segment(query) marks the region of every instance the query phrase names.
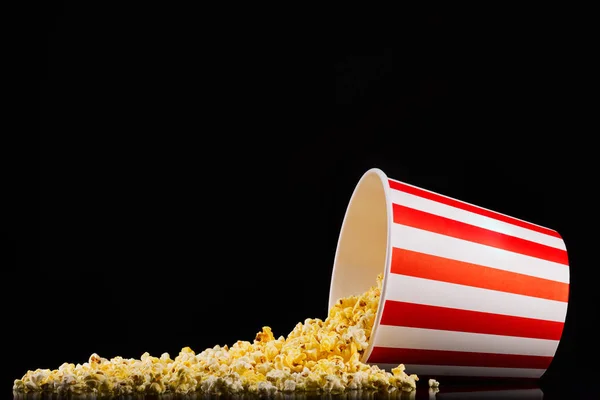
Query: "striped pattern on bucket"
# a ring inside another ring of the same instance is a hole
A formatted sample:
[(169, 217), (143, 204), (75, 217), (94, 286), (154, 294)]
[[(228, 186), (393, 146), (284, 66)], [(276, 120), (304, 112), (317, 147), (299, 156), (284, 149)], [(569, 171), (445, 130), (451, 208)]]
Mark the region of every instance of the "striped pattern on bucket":
[(534, 224), (390, 179), (390, 199), (392, 203), (391, 258), (385, 290), (382, 295), (383, 309), (367, 362), (385, 367), (404, 363), (409, 374), (539, 378), (549, 366), (559, 344), (566, 316), (569, 291), (569, 267), (565, 243), (557, 232)]

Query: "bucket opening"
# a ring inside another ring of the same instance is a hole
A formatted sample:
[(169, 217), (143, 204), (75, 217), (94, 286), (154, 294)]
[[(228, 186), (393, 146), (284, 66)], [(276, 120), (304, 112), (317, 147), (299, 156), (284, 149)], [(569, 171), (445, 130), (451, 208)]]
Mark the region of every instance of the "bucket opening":
[[(380, 272), (384, 274), (383, 285), (384, 289), (387, 275), (387, 265), (389, 257), (389, 244), (390, 216), (391, 212), (387, 193), (389, 189), (387, 176), (380, 170), (375, 168), (366, 172), (359, 181), (351, 197), (342, 225), (336, 251), (332, 275), (329, 299), (329, 310), (342, 297), (360, 295), (376, 284), (376, 279)], [(373, 339), (382, 308), (381, 298), (371, 337)], [(370, 352), (370, 348), (365, 353), (366, 357)]]

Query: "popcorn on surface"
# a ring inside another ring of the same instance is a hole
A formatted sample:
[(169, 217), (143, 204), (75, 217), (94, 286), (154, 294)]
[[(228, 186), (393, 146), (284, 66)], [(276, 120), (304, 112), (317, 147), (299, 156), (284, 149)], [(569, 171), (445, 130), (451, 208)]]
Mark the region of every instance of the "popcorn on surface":
[[(216, 345), (197, 354), (187, 346), (173, 360), (167, 352), (156, 358), (145, 352), (139, 359), (116, 357), (107, 359), (93, 353), (87, 362), (82, 364), (63, 363), (57, 370), (41, 369), (29, 371), (20, 379), (15, 380), (13, 390), (20, 392), (46, 391), (59, 393), (144, 394), (176, 393), (181, 394), (199, 392), (216, 394), (248, 392), (267, 395), (279, 392), (318, 391), (336, 393), (348, 390), (399, 390), (410, 391), (416, 389), (417, 374), (405, 374), (405, 366), (401, 364), (390, 372), (359, 362), (368, 344), (379, 302), (383, 275), (377, 276), (377, 284), (361, 295), (341, 298), (331, 310), (325, 321), (310, 318), (296, 325), (286, 338), (282, 336), (275, 338), (270, 327), (264, 326), (252, 342), (238, 341), (230, 347)], [(429, 380), (429, 387), (438, 387), (437, 381)]]

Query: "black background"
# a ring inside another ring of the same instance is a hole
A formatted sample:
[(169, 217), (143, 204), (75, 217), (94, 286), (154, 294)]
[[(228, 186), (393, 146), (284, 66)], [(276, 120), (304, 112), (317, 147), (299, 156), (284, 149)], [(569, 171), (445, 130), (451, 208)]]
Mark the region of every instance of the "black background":
[(124, 7), (67, 5), (46, 6), (41, 19), (39, 172), (22, 220), (17, 261), (14, 306), (7, 318), (13, 321), (9, 348), (15, 351), (6, 386), (29, 369), (58, 367), (63, 361), (84, 362), (93, 351), (105, 357), (175, 354), (186, 345), (195, 350), (252, 339), (263, 325), (271, 326), (276, 335), (284, 335), (307, 317), (326, 318), (330, 276), (337, 239), (348, 199), (363, 172), (376, 166), (393, 178), (557, 230), (568, 245), (571, 273), (570, 301), (564, 335), (554, 361), (542, 382), (546, 388), (582, 388), (593, 374), (598, 353), (593, 325), (598, 318), (595, 272), (595, 157), (593, 113), (597, 113), (591, 22), (586, 10), (430, 10), (426, 11), (298, 8), (213, 10), (144, 5)]

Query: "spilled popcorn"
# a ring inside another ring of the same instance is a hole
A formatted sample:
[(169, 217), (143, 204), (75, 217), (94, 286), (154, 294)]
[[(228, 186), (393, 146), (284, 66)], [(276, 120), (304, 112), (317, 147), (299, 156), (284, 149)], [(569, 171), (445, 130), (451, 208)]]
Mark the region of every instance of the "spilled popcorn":
[[(108, 359), (92, 354), (87, 362), (82, 364), (63, 363), (57, 370), (41, 369), (29, 371), (20, 379), (15, 380), (13, 389), (18, 392), (33, 392), (44, 391), (64, 394), (71, 393), (129, 394), (196, 393), (216, 394), (249, 392), (262, 395), (280, 392), (325, 392), (336, 393), (351, 390), (401, 390), (409, 392), (416, 389), (417, 374), (407, 375), (403, 363), (389, 372), (359, 361), (367, 347), (379, 302), (383, 276), (379, 274), (376, 285), (363, 294), (340, 299), (330, 311), (326, 320), (308, 319), (298, 324), (286, 338), (282, 336), (276, 339), (269, 327), (263, 327), (252, 343), (245, 341), (238, 341), (230, 347), (216, 345), (197, 354), (187, 346), (173, 360), (167, 352), (156, 358), (145, 352), (139, 360), (119, 357)], [(440, 383), (430, 379), (429, 387), (437, 387)]]
[(430, 388), (438, 388), (439, 386), (439, 382), (434, 379), (429, 379), (428, 384)]

